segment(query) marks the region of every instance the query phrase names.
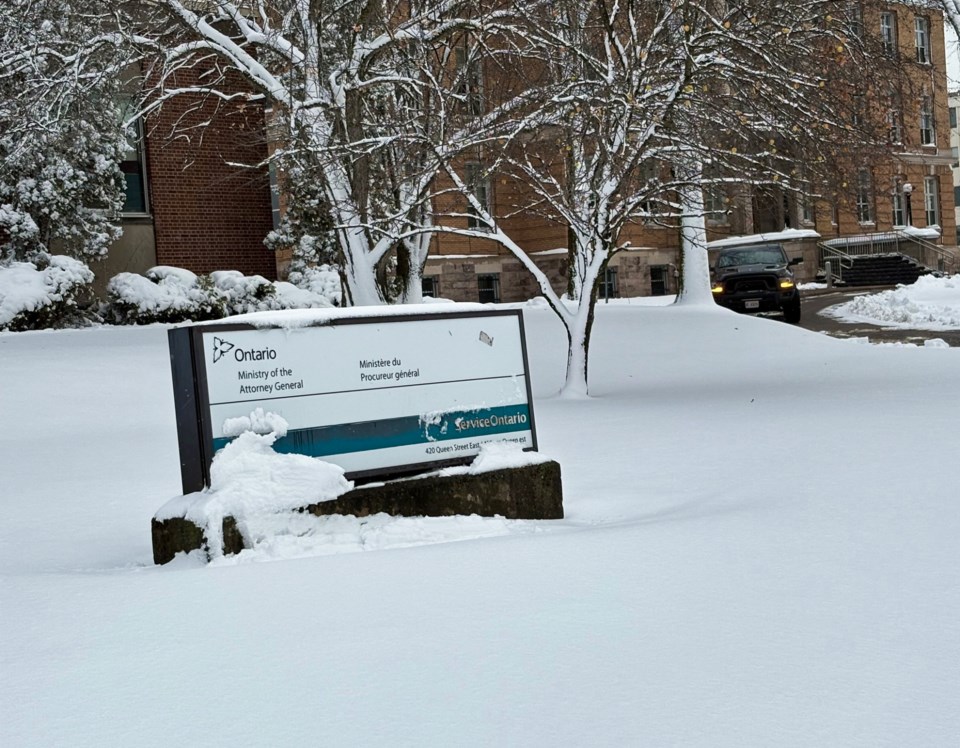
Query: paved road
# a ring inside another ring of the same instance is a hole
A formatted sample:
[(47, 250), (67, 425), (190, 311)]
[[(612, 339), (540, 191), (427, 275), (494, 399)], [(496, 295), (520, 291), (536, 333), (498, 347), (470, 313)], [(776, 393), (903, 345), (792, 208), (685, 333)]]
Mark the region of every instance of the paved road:
[(801, 327), (836, 337), (867, 337), (872, 342), (905, 342), (923, 345), (926, 339), (940, 339), (945, 341), (952, 347), (960, 347), (960, 331), (939, 331), (886, 329), (879, 326), (865, 323), (845, 323), (818, 313), (832, 306), (843, 303), (854, 296), (866, 293), (876, 293), (885, 289), (881, 287), (866, 289), (805, 292), (803, 296)]

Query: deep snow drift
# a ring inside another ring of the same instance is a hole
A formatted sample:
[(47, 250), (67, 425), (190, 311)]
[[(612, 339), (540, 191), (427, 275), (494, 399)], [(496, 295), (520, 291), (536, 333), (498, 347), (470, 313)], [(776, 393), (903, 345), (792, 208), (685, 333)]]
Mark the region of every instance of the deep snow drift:
[(320, 745), (949, 746), (960, 736), (960, 495), (957, 469), (960, 350), (860, 345), (715, 308), (652, 307), (639, 303), (599, 305), (591, 367), (594, 397), (584, 401), (557, 400), (565, 354), (563, 331), (550, 312), (533, 302), (524, 308), (541, 451), (562, 463), (567, 519), (557, 522), (509, 522), (500, 519), (330, 518), (323, 526), (264, 528), (256, 550), (206, 566), (189, 559), (162, 569), (150, 565), (149, 519), (180, 486), (165, 327), (0, 335), (0, 466), (4, 487), (0, 550), (0, 746)]

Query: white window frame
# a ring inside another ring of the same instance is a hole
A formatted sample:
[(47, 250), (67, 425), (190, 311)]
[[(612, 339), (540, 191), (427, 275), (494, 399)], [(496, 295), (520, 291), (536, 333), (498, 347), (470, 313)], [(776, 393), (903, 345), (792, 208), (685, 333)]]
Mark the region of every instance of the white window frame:
[(900, 178), (896, 178), (893, 183), (893, 187), (891, 195), (891, 219), (893, 227), (906, 226), (906, 215), (904, 195), (902, 185), (904, 184)]
[[(491, 181), (482, 164), (478, 162), (468, 162), (465, 167), (466, 185), (483, 208), (488, 214), (492, 214), (491, 207)], [(472, 203), (468, 201), (467, 208), (467, 228), (477, 230), (490, 231), (493, 227), (480, 217), (475, 210)]]
[(875, 225), (875, 218), (874, 213), (872, 179), (869, 170), (865, 168), (860, 168), (857, 174), (856, 199), (856, 213), (858, 222), (862, 225)]
[[(144, 210), (127, 210), (125, 204), (121, 216), (136, 217), (150, 216), (151, 215), (146, 152), (146, 137), (142, 119), (138, 117), (132, 125), (133, 133), (133, 140), (125, 139), (125, 149), (121, 163), (138, 163), (141, 190), (144, 206)], [(120, 100), (121, 118), (125, 119), (127, 113), (134, 108), (134, 97), (130, 94), (121, 96)], [(125, 202), (126, 204), (126, 172), (124, 172), (124, 180)]]
[(810, 226), (815, 225), (815, 218), (814, 202), (812, 197), (809, 193), (808, 189), (805, 188), (803, 192), (799, 195), (798, 206), (799, 219), (802, 224)]
[(926, 222), (927, 226), (940, 225), (939, 197), (939, 178), (935, 176), (926, 176), (924, 179), (924, 202)]
[(462, 111), (469, 117), (475, 117), (483, 114), (485, 105), (485, 94), (484, 77), (482, 60), (477, 56), (476, 51), (465, 42), (455, 47), (456, 74), (459, 79), (456, 92), (462, 99)]
[(724, 226), (729, 224), (729, 206), (726, 192), (723, 183), (712, 182), (704, 186), (703, 190), (704, 213), (707, 223), (711, 225)]
[(899, 108), (892, 106), (888, 111), (887, 117), (889, 126), (889, 139), (891, 144), (902, 144), (903, 140), (903, 128)]
[(897, 53), (897, 20), (896, 13), (891, 11), (885, 11), (880, 13), (880, 30), (882, 43), (884, 52), (891, 56)]
[(914, 25), (915, 37), (916, 61), (921, 64), (931, 64), (930, 34), (930, 23), (928, 18), (924, 16), (916, 16)]
[(920, 144), (923, 146), (936, 146), (936, 140), (935, 117), (932, 96), (922, 96), (920, 104)]

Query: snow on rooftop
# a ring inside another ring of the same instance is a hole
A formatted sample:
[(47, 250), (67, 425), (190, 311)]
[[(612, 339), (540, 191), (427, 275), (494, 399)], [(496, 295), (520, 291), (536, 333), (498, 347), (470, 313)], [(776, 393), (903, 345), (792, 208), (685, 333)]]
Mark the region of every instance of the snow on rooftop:
[(940, 227), (936, 226), (928, 227), (904, 227), (891, 231), (847, 236), (827, 240), (823, 242), (826, 246), (841, 247), (853, 244), (896, 240), (905, 236), (933, 240), (938, 239), (941, 235)]
[(712, 241), (707, 244), (708, 249), (718, 249), (727, 247), (772, 242), (777, 242), (818, 239), (822, 236), (816, 231), (808, 229), (786, 229), (782, 231), (763, 233), (726, 238)]

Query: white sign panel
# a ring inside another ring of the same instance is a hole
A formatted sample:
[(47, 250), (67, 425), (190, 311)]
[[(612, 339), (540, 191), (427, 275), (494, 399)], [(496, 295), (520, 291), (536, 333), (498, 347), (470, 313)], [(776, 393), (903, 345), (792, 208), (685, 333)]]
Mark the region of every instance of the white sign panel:
[(526, 448), (536, 448), (532, 408), (520, 312), (500, 312), (357, 318), (324, 325), (290, 329), (207, 326), (194, 327), (200, 407), (209, 455), (231, 440), (223, 425), (229, 419), (249, 415), (258, 408), (282, 416), (289, 425), (288, 435), (276, 441), (276, 451), (306, 454), (340, 465), (352, 476), (379, 474), (473, 457), (487, 441), (509, 441)]

